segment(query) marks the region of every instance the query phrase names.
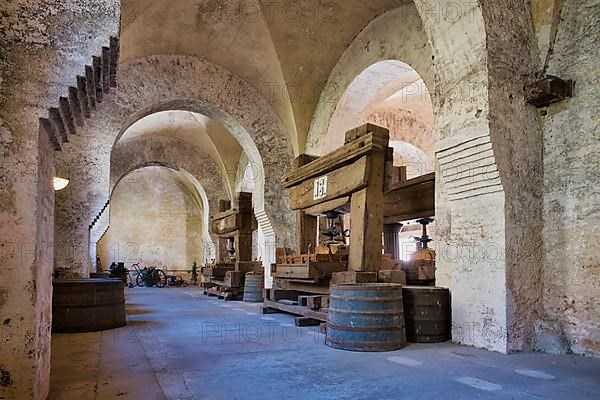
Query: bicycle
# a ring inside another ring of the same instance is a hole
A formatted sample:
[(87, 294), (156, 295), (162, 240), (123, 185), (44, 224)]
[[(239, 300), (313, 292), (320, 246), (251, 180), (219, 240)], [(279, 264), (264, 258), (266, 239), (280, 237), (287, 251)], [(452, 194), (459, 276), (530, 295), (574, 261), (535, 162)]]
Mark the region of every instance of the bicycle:
[(167, 276), (164, 270), (157, 268), (154, 266), (149, 266), (151, 267), (146, 267), (140, 270), (136, 278), (136, 286), (145, 287), (151, 287), (155, 286), (159, 288), (163, 288), (167, 286)]
[(139, 264), (138, 263), (134, 263), (131, 267), (133, 268), (133, 272), (131, 269), (127, 269), (127, 283), (129, 288), (138, 287), (136, 286), (141, 286), (140, 283), (142, 282), (139, 278), (142, 270)]

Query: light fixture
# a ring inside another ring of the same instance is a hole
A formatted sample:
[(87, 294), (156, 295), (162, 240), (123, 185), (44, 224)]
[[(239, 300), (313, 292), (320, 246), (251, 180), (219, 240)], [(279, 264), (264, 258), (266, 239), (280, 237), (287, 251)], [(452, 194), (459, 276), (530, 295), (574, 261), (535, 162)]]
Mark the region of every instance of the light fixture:
[(67, 179), (58, 177), (54, 177), (53, 180), (54, 191), (59, 191), (67, 187), (70, 181)]

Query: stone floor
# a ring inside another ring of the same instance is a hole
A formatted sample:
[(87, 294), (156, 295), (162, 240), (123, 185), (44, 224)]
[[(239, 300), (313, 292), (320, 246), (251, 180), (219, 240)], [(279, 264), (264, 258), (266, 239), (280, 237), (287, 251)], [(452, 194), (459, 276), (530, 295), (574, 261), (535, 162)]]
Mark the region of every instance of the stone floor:
[(90, 334), (54, 335), (50, 399), (124, 399), (146, 400), (159, 399), (263, 400), (276, 399), (476, 399), (598, 399), (600, 391), (600, 361), (576, 356), (555, 356), (543, 354), (517, 354), (508, 356), (451, 344), (429, 345), (411, 345), (400, 351), (385, 353), (357, 353), (331, 349), (323, 344), (324, 338), (316, 328), (295, 328), (292, 316), (284, 314), (260, 315), (260, 305), (237, 302), (225, 302), (203, 296), (198, 289), (136, 289), (127, 290), (128, 326), (121, 329)]

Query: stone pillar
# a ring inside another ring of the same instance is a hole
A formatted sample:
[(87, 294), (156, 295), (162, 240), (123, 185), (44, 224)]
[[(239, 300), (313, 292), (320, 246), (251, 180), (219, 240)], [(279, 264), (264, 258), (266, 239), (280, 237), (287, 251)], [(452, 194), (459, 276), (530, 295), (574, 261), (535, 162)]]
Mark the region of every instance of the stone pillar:
[(400, 260), (402, 252), (400, 240), (400, 233), (404, 224), (398, 223), (396, 224), (385, 224), (383, 231), (384, 253), (392, 255), (394, 260)]
[(101, 46), (109, 44), (109, 36), (117, 33), (120, 2), (112, 0), (80, 2), (72, 0), (18, 0), (10, 2), (0, 2), (0, 35), (4, 40), (0, 50), (0, 191), (0, 333), (0, 398), (46, 400), (49, 390), (50, 368), (50, 347), (53, 247), (54, 199), (52, 181), (54, 174), (54, 149), (44, 131), (40, 130), (39, 119), (48, 116), (47, 108), (58, 106), (59, 96), (68, 96), (68, 87), (76, 82), (76, 77), (93, 54), (101, 53)]

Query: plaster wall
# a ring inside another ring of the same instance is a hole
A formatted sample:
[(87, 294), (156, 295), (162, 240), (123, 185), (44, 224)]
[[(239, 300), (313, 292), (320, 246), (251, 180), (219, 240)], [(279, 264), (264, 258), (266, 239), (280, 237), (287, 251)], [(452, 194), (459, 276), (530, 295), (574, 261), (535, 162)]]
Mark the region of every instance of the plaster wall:
[(50, 361), (51, 285), (53, 253), (53, 237), (54, 203), (51, 179), (54, 175), (54, 151), (44, 134), (40, 135), (38, 118), (46, 116), (47, 107), (57, 106), (59, 96), (67, 95), (68, 86), (75, 84), (76, 75), (81, 73), (92, 56), (101, 52), (101, 46), (108, 45), (110, 35), (117, 35), (120, 1), (28, 0), (0, 3), (0, 152), (2, 159), (0, 166), (0, 278), (0, 373), (0, 397), (12, 399), (45, 399), (48, 393)]
[(544, 148), (543, 243), (544, 270), (542, 275), (543, 287), (543, 309), (540, 320), (536, 327), (537, 340), (536, 349), (553, 353), (573, 353), (600, 356), (600, 237), (599, 216), (600, 180), (600, 121), (598, 117), (600, 106), (599, 75), (597, 41), (600, 36), (600, 1), (566, 1), (557, 29), (557, 34), (547, 73), (576, 81), (573, 98), (550, 106), (542, 117)]
[[(200, 187), (195, 190), (202, 190), (201, 198), (205, 195), (206, 199), (199, 199), (205, 213), (203, 230), (207, 240), (207, 246), (212, 247), (217, 242), (214, 236), (209, 244), (209, 218), (218, 212), (219, 200), (231, 200), (224, 175), (220, 173), (218, 165), (207, 155), (199, 149), (180, 139), (160, 136), (156, 137), (139, 137), (121, 140), (115, 145), (111, 158), (111, 192), (121, 180), (133, 171), (147, 166), (160, 165), (179, 171), (184, 171), (189, 174), (190, 178), (196, 181)], [(204, 257), (200, 257), (197, 262), (204, 261)]]
[(162, 167), (146, 167), (135, 171), (123, 178), (114, 190), (111, 197), (110, 228), (98, 245), (98, 251), (102, 264), (107, 266), (114, 262), (123, 261), (128, 266), (135, 262), (145, 266), (167, 267), (169, 271), (176, 270), (189, 270), (194, 259), (201, 261), (203, 254), (203, 240), (202, 211), (192, 195), (178, 179), (176, 172)]

